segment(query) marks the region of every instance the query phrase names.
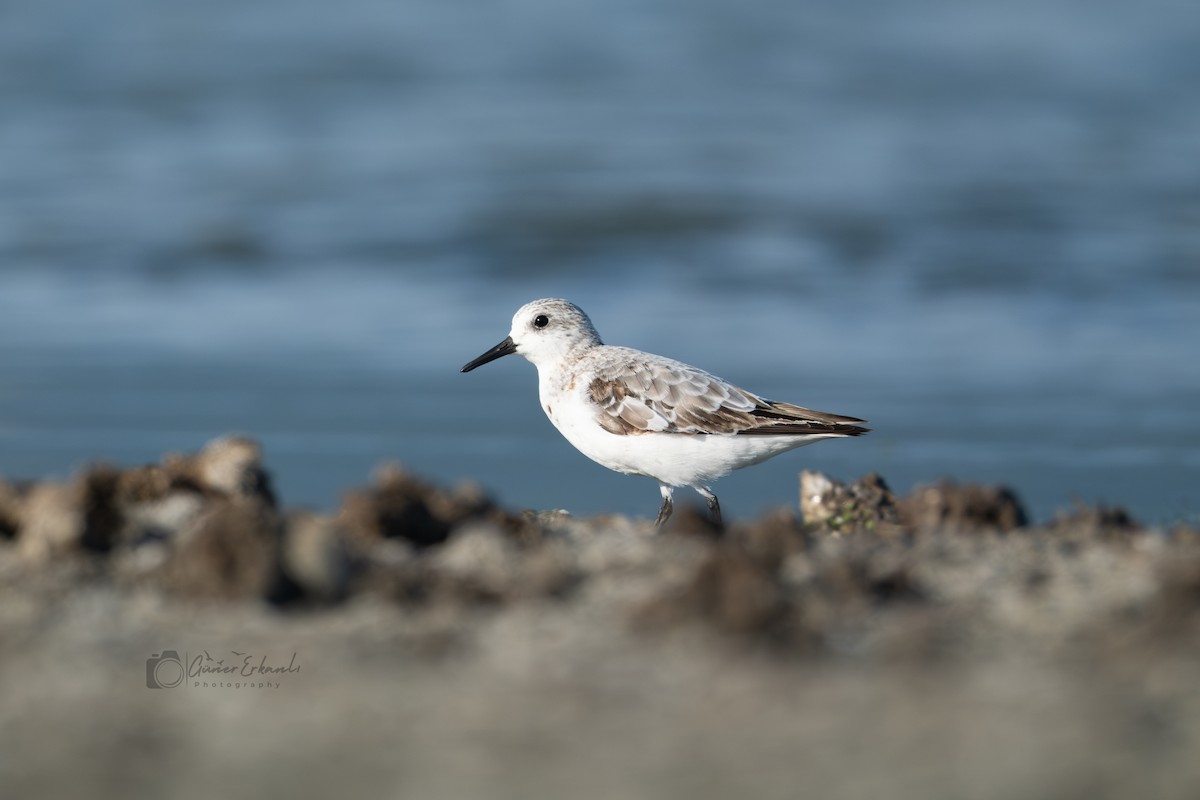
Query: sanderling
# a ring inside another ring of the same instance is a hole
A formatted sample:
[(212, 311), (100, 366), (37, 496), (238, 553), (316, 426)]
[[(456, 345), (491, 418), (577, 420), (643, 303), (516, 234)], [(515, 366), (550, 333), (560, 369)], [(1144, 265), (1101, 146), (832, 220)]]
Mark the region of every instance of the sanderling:
[(706, 499), (713, 521), (721, 522), (720, 506), (710, 487), (714, 481), (736, 470), (821, 439), (863, 435), (870, 429), (857, 425), (865, 420), (813, 410), (760, 397), (690, 365), (633, 349), (603, 344), (590, 319), (580, 308), (563, 299), (540, 299), (525, 305), (516, 312), (508, 338), (461, 368), (464, 373), (506, 355), (520, 353), (538, 369), (540, 402), (549, 419), (572, 445), (597, 463), (621, 473), (651, 477), (659, 482), (662, 501), (656, 524), (661, 526), (671, 514), (673, 489), (689, 486)]

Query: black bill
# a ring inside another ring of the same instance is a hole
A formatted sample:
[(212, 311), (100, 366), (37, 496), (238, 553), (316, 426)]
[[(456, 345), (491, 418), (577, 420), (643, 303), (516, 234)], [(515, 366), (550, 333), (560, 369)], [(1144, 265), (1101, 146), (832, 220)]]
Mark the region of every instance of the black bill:
[(461, 368), (461, 372), (466, 373), (482, 365), (516, 352), (517, 348), (511, 337), (506, 337), (506, 339), (478, 357), (465, 365)]

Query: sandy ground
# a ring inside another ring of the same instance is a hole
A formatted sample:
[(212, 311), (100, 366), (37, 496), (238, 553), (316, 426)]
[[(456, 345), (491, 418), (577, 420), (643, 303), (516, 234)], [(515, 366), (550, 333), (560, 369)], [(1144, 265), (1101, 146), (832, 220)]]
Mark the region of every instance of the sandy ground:
[[(1117, 510), (1079, 509), (1046, 525), (1030, 526), (1012, 494), (981, 487), (931, 486), (897, 499), (873, 476), (843, 487), (810, 475), (803, 524), (791, 510), (717, 529), (684, 508), (661, 533), (644, 520), (512, 513), (467, 486), (446, 491), (396, 469), (382, 470), (371, 485), (349, 492), (336, 515), (277, 510), (257, 446), (230, 439), (140, 470), (92, 469), (64, 485), (3, 486), (0, 495), (0, 770), (4, 796), (322, 797), (349, 792), (420, 798), (861, 797), (935, 798), (1196, 797), (1200, 783), (1200, 532), (1142, 528)], [(161, 662), (166, 650), (179, 652), (183, 672)]]

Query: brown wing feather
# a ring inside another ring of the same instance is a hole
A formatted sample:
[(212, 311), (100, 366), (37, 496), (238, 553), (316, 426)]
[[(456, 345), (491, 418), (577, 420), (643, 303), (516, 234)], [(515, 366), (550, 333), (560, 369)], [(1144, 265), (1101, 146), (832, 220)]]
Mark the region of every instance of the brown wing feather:
[(797, 435), (860, 435), (868, 430), (855, 424), (865, 421), (856, 418), (816, 411), (791, 404), (772, 402), (732, 386), (709, 374), (677, 362), (636, 358), (623, 362), (619, 367), (599, 368), (588, 388), (589, 396), (599, 409), (598, 423), (610, 432), (619, 435), (634, 435), (651, 432), (695, 434)]

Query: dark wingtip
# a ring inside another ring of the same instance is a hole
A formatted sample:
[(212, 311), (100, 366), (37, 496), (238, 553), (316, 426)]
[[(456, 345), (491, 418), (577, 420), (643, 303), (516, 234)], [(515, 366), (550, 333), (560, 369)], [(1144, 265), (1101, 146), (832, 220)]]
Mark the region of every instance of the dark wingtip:
[(855, 425), (822, 423), (810, 422), (787, 423), (785, 422), (761, 425), (736, 431), (737, 435), (762, 436), (787, 435), (808, 435), (859, 436), (869, 432), (873, 429)]

